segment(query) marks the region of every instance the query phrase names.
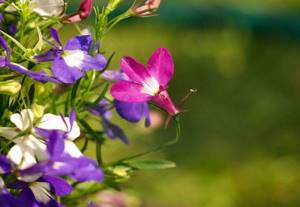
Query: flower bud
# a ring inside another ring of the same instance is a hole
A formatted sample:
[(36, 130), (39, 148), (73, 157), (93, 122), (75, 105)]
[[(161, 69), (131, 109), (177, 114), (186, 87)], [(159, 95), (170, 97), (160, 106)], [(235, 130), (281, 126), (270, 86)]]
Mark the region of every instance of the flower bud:
[(0, 94), (13, 95), (17, 94), (20, 90), (21, 88), (21, 84), (17, 81), (13, 80), (10, 80), (6, 81), (0, 82)]
[(68, 23), (74, 23), (79, 22), (89, 17), (92, 11), (93, 7), (94, 0), (82, 0), (82, 1), (78, 10), (75, 14), (68, 16), (63, 17), (62, 20), (63, 22)]
[(121, 178), (130, 178), (130, 174), (129, 176), (131, 168), (124, 166), (117, 166), (115, 167), (114, 167), (112, 171), (114, 174), (115, 175)]
[(107, 12), (109, 13), (115, 10), (118, 6), (123, 0), (110, 0), (108, 3), (107, 7), (106, 8)]
[(33, 104), (32, 107), (32, 111), (35, 117), (37, 118), (41, 118), (43, 116), (45, 108), (44, 106), (36, 104)]
[(142, 5), (138, 5), (134, 6), (132, 10), (133, 14), (133, 15), (141, 17), (146, 17), (152, 15), (159, 9), (161, 2), (161, 0), (148, 0)]

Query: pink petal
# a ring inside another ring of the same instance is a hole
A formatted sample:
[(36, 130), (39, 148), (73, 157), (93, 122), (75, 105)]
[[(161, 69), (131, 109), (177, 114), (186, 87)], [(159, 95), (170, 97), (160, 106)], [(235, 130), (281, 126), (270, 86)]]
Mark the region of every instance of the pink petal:
[(168, 83), (172, 77), (174, 72), (174, 66), (173, 59), (168, 49), (164, 48), (160, 48), (155, 51), (151, 57), (148, 62), (148, 69), (150, 74), (158, 81), (161, 86), (165, 87)]
[(174, 116), (181, 112), (179, 111), (180, 110), (176, 107), (168, 93), (167, 90), (163, 90), (152, 99), (155, 104), (162, 109), (166, 111), (169, 115)]
[(119, 81), (112, 86), (111, 91), (111, 95), (116, 99), (120, 101), (129, 102), (142, 102), (150, 100), (153, 97), (149, 95), (141, 92), (143, 88), (143, 86), (142, 85), (131, 82), (125, 81)]
[(121, 61), (121, 68), (125, 73), (133, 82), (140, 83), (144, 82), (145, 79), (150, 77), (150, 75), (144, 65), (141, 64), (134, 59), (130, 57), (123, 57)]

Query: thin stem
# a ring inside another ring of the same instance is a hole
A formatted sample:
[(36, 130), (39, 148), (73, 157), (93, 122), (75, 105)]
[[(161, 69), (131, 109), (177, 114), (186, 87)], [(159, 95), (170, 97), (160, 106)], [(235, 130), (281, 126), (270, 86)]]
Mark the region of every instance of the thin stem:
[(172, 140), (165, 143), (164, 144), (154, 148), (145, 152), (139, 153), (117, 161), (112, 163), (108, 164), (109, 166), (114, 165), (116, 165), (124, 162), (130, 160), (140, 157), (141, 157), (150, 153), (156, 152), (162, 149), (172, 145), (178, 142), (179, 138), (180, 138), (181, 130), (179, 118), (178, 116), (174, 117), (173, 118), (176, 124), (176, 134), (175, 139)]

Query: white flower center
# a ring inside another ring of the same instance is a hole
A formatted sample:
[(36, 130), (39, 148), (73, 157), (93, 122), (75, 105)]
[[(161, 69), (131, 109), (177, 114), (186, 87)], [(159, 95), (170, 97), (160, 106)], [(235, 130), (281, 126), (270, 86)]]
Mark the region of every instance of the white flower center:
[(160, 90), (160, 86), (158, 82), (155, 78), (151, 77), (150, 77), (146, 79), (145, 80), (143, 83), (143, 87), (142, 92), (148, 94), (152, 96), (156, 95), (159, 91)]
[(66, 164), (62, 162), (54, 162), (52, 166), (54, 168), (52, 169), (58, 170)]
[(83, 51), (79, 50), (67, 50), (69, 51), (64, 51), (63, 58), (67, 65), (71, 67), (73, 67), (80, 68), (83, 64), (84, 57), (85, 55)]

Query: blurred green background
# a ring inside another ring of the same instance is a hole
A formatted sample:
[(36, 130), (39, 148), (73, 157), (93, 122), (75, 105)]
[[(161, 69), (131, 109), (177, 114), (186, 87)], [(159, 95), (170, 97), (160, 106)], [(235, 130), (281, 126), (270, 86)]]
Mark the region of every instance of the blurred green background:
[[(143, 172), (137, 173), (124, 188), (128, 188), (143, 201), (142, 207), (263, 207), (268, 206), (289, 207), (300, 206), (300, 48), (300, 0), (294, 0), (213, 0), (164, 0), (157, 17), (130, 20), (123, 22), (108, 35), (102, 46), (108, 54), (115, 51), (116, 55), (110, 69), (117, 69), (119, 59), (124, 55), (130, 55), (145, 63), (154, 50), (159, 47), (168, 47), (174, 56), (176, 67), (176, 74), (170, 85), (170, 92), (177, 103), (191, 88), (198, 88), (198, 95), (190, 98), (183, 108), (189, 110), (181, 115), (182, 137), (177, 144), (160, 152), (149, 155), (148, 158), (165, 158), (177, 163), (177, 168), (168, 170)], [(132, 125), (121, 121), (131, 139), (131, 143), (128, 147), (114, 141), (106, 143), (104, 159), (109, 161), (151, 148), (174, 138), (175, 132), (173, 125), (167, 129), (157, 126), (164, 114), (153, 114), (155, 119), (152, 129), (142, 129), (142, 124)]]

